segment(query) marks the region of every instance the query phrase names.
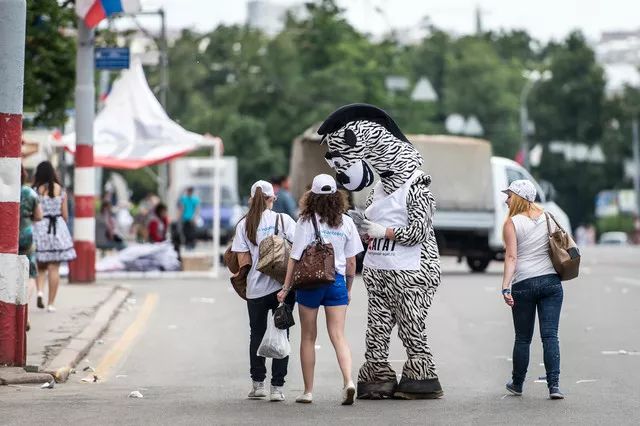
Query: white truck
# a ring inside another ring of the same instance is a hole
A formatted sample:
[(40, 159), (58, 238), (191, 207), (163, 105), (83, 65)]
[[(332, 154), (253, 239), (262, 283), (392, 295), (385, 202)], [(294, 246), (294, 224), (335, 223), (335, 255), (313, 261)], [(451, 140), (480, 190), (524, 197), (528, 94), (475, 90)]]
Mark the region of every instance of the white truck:
[[(432, 176), (433, 181), (431, 186), (437, 205), (434, 226), (440, 254), (444, 256), (456, 256), (461, 261), (464, 257), (473, 272), (484, 272), (492, 260), (503, 260), (504, 254), (502, 227), (507, 214), (506, 195), (501, 192), (515, 179), (529, 179), (535, 184), (538, 194), (538, 202), (555, 216), (563, 227), (570, 232), (569, 218), (543, 191), (540, 186), (525, 169), (515, 162), (505, 158), (493, 157), (489, 141), (479, 139), (444, 135), (407, 135), (409, 139), (425, 159), (422, 169)], [(317, 173), (333, 173), (322, 159), (327, 147), (318, 143), (314, 128), (310, 128), (300, 137), (295, 140), (292, 149), (290, 171), (293, 195), (299, 197)], [(353, 192), (353, 205), (363, 208), (369, 191)]]

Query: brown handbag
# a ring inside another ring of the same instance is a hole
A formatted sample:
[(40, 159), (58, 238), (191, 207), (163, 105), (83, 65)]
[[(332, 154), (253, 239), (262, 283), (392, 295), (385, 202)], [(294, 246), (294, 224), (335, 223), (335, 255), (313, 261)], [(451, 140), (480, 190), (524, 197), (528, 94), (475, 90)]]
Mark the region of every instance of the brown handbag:
[[(579, 274), (579, 268), (581, 256), (578, 248), (576, 244), (569, 234), (561, 227), (553, 215), (549, 213), (545, 212), (546, 219), (549, 237), (549, 254), (554, 268), (562, 281), (567, 281), (576, 278)], [(557, 229), (553, 232), (551, 231), (550, 218), (554, 221)]]
[(252, 265), (242, 265), (237, 274), (229, 278), (233, 287), (236, 292), (241, 298), (246, 300), (247, 280), (248, 274)]
[(307, 290), (322, 287), (331, 284), (335, 281), (335, 263), (334, 250), (331, 243), (324, 243), (320, 234), (315, 216), (315, 213), (311, 217), (315, 234), (315, 238), (305, 249), (299, 261), (294, 265), (292, 285), (294, 289)]
[[(284, 233), (284, 222), (281, 214), (278, 214), (275, 225), (275, 230), (274, 234), (267, 237), (260, 242), (259, 249), (259, 256), (256, 268), (258, 271), (274, 279), (280, 283), (284, 284), (291, 248), (291, 242), (286, 237)], [(281, 226), (283, 236), (279, 234), (279, 221)]]
[(240, 268), (239, 267), (238, 257), (237, 253), (232, 251), (232, 245), (229, 245), (225, 252), (223, 257), (224, 263), (232, 274), (237, 274)]

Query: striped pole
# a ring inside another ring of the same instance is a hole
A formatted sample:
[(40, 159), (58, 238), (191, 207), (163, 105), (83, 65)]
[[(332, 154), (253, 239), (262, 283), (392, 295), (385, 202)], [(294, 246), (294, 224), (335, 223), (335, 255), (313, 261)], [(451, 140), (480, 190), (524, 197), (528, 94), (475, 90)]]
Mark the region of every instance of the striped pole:
[(70, 263), (69, 281), (73, 283), (90, 283), (95, 281), (95, 256), (96, 252), (95, 243), (95, 173), (93, 155), (93, 125), (95, 113), (94, 60), (93, 37), (94, 31), (86, 27), (84, 20), (78, 19), (78, 38), (76, 68), (76, 89), (75, 93), (76, 115), (75, 125), (76, 136), (75, 170), (74, 175), (75, 215), (73, 228), (74, 246), (78, 257)]
[(21, 185), (20, 178), (24, 68), (26, 5), (25, 0), (0, 0), (0, 77), (0, 146), (0, 364), (24, 366), (26, 362), (26, 339), (28, 262), (25, 256), (18, 256), (19, 213)]

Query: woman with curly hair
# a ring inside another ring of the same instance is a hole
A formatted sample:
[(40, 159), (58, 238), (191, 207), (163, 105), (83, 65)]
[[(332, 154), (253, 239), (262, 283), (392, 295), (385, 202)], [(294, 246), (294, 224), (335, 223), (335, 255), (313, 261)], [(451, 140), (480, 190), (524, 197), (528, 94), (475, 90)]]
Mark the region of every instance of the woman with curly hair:
[(332, 244), (334, 251), (336, 278), (334, 283), (311, 290), (296, 290), (301, 329), (300, 355), (304, 384), (304, 393), (296, 398), (296, 402), (311, 403), (314, 378), (315, 356), (315, 345), (317, 334), (317, 316), (320, 305), (324, 306), (328, 333), (336, 354), (343, 378), (342, 405), (354, 404), (355, 387), (351, 378), (351, 352), (344, 333), (347, 306), (351, 298), (351, 290), (356, 268), (355, 256), (364, 250), (356, 227), (352, 219), (344, 214), (348, 207), (346, 195), (337, 191), (335, 180), (330, 175), (322, 174), (314, 178), (311, 189), (302, 197), (300, 217), (297, 225), (284, 285), (278, 296), (279, 301), (284, 301), (291, 288), (293, 269), (302, 256), (304, 249), (316, 238), (313, 223), (314, 216), (323, 241)]

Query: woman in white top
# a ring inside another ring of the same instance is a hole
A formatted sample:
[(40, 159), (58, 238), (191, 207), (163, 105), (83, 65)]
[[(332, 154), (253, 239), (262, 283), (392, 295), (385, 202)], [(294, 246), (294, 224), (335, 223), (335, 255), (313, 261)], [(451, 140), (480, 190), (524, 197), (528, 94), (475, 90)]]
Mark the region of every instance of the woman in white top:
[(322, 174), (314, 178), (311, 189), (304, 196), (301, 202), (301, 212), (296, 227), (295, 235), (284, 286), (278, 297), (282, 302), (291, 289), (293, 270), (297, 261), (301, 258), (305, 248), (316, 238), (312, 218), (315, 217), (323, 242), (332, 244), (334, 251), (336, 278), (334, 283), (312, 290), (296, 290), (301, 327), (301, 338), (300, 355), (305, 391), (295, 402), (311, 403), (314, 377), (315, 357), (315, 343), (317, 335), (317, 317), (320, 304), (324, 306), (329, 336), (335, 351), (343, 377), (342, 405), (354, 404), (355, 387), (351, 378), (351, 354), (344, 332), (347, 306), (351, 297), (351, 290), (356, 268), (355, 256), (364, 250), (355, 225), (350, 217), (344, 214), (348, 206), (345, 194), (337, 191), (335, 180), (330, 175)]
[(515, 395), (521, 396), (529, 361), (529, 351), (535, 324), (536, 309), (538, 313), (548, 388), (551, 399), (563, 399), (565, 395), (559, 390), (560, 356), (558, 334), (558, 328), (563, 296), (563, 290), (560, 279), (551, 262), (549, 252), (549, 237), (546, 214), (541, 207), (535, 204), (536, 190), (529, 180), (515, 180), (505, 192), (508, 197), (506, 202), (509, 207), (509, 213), (504, 225), (503, 232), (506, 249), (502, 290), (505, 303), (511, 307), (515, 333), (512, 379), (506, 386), (508, 391)]
[[(282, 287), (276, 280), (260, 272), (256, 268), (259, 258), (259, 244), (265, 238), (274, 234), (277, 217), (282, 216), (283, 230), (286, 238), (292, 240), (295, 230), (295, 223), (289, 215), (276, 213), (271, 210), (275, 197), (272, 185), (268, 182), (261, 180), (252, 185), (248, 214), (238, 223), (232, 246), (232, 251), (237, 252), (240, 265), (251, 265), (247, 278), (246, 296), (250, 325), (250, 373), (253, 383), (248, 397), (253, 399), (267, 397), (264, 383), (266, 372), (265, 358), (257, 355), (257, 351), (266, 330), (269, 310), (275, 310), (278, 305), (277, 294)], [(283, 401), (285, 398), (282, 390), (287, 372), (289, 356), (283, 359), (273, 359), (270, 397), (271, 401)], [(284, 301), (292, 308), (295, 302), (293, 295)]]

